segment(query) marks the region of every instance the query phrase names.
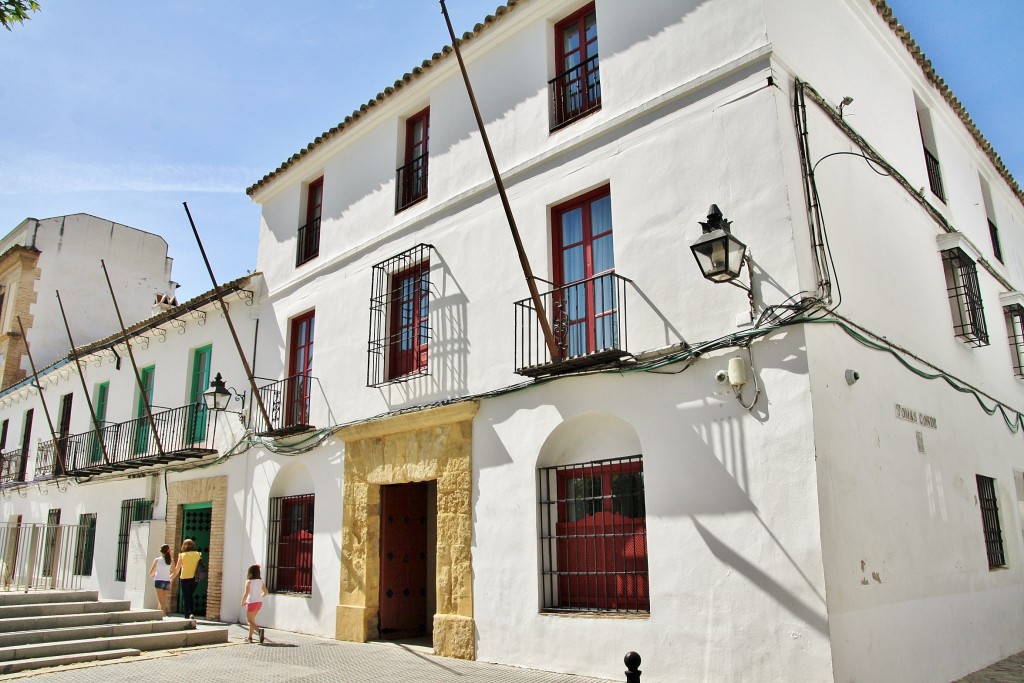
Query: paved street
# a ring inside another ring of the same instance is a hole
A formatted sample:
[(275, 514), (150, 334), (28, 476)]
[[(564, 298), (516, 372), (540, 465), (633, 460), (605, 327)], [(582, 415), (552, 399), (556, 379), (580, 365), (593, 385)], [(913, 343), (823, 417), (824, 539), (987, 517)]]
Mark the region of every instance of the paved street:
[(434, 657), (418, 648), (393, 644), (356, 644), (284, 632), (268, 631), (266, 645), (241, 643), (247, 631), (238, 625), (231, 625), (229, 644), (164, 652), (147, 653), (113, 663), (94, 663), (61, 667), (41, 672), (27, 672), (0, 677), (4, 680), (24, 680), (28, 683), (108, 683), (124, 681), (197, 681), (203, 683), (239, 682), (256, 683), (434, 683), (457, 681), (470, 681), (482, 683), (611, 683), (603, 679), (556, 674), (512, 667)]
[[(163, 652), (144, 653), (140, 656), (119, 661), (72, 665), (48, 670), (0, 676), (1, 680), (24, 680), (28, 683), (107, 683), (127, 681), (194, 680), (204, 683), (286, 683), (449, 683), (462, 680), (477, 683), (621, 683), (625, 676), (613, 681), (504, 666), (434, 657), (421, 648), (395, 644), (355, 644), (293, 633), (268, 631), (266, 645), (244, 644), (245, 628), (231, 624), (229, 644)], [(1024, 651), (959, 680), (954, 683), (1024, 683)]]

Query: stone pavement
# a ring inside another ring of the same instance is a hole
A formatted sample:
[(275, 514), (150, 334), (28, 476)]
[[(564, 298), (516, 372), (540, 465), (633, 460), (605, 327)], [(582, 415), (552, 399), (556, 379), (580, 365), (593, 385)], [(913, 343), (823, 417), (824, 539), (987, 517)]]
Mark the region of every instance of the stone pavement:
[(1024, 683), (1024, 651), (1002, 660), (982, 670), (961, 679), (955, 683)]
[(3, 681), (25, 679), (25, 683), (110, 683), (122, 681), (196, 681), (200, 683), (322, 683), (437, 683), (470, 680), (474, 683), (620, 683), (599, 679), (538, 671), (507, 666), (434, 657), (425, 648), (383, 643), (357, 644), (286, 632), (267, 630), (267, 644), (242, 644), (246, 629), (239, 625), (230, 625), (229, 644), (150, 653), (111, 662), (96, 662), (0, 676)]

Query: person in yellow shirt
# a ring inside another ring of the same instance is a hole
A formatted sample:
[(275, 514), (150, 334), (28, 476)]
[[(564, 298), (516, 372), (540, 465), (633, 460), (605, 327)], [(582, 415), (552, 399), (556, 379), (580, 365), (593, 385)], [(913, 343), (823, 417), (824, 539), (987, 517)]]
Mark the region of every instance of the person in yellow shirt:
[(200, 552), (196, 551), (196, 547), (193, 539), (185, 539), (182, 544), (172, 576), (178, 576), (180, 580), (179, 585), (180, 591), (183, 597), (184, 607), (184, 612), (190, 620), (194, 618), (194, 593), (196, 586), (196, 570), (202, 557)]

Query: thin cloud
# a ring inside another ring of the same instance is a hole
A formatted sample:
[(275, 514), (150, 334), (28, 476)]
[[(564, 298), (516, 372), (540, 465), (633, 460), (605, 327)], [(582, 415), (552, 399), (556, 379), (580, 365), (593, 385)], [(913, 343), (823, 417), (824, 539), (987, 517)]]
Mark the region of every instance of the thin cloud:
[(97, 162), (85, 163), (53, 158), (36, 157), (26, 160), (0, 158), (0, 195), (16, 195), (55, 192), (184, 192), (241, 193), (258, 174), (254, 169), (238, 166), (174, 164), (107, 163)]

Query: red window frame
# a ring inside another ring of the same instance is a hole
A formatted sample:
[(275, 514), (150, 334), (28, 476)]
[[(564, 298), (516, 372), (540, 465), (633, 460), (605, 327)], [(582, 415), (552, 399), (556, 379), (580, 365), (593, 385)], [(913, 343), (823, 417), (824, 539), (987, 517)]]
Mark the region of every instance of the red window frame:
[(404, 163), (398, 172), (396, 211), (401, 210), (427, 197), (427, 190), (429, 147), (429, 106), (406, 119), (405, 136)]
[(388, 378), (393, 379), (422, 372), (426, 369), (428, 358), (429, 326), (429, 259), (392, 275), (389, 301), (390, 322)]
[(309, 184), (307, 189), (306, 222), (299, 228), (296, 265), (300, 265), (319, 256), (320, 226), (322, 213), (323, 187), (324, 178), (322, 176)]
[(309, 424), (309, 411), (312, 361), (315, 326), (315, 309), (292, 319), (290, 329), (290, 339), (289, 376), (286, 388), (287, 393), (286, 410), (286, 426)]
[[(554, 609), (649, 612), (650, 602), (642, 459), (638, 457), (556, 468), (555, 572), (557, 576), (557, 601), (545, 607)], [(630, 475), (639, 475), (639, 486), (636, 478), (621, 479)]]
[[(556, 118), (559, 123), (567, 122), (588, 111), (598, 109), (601, 99), (599, 81), (594, 81), (597, 72), (596, 64), (590, 66), (589, 61), (598, 57), (598, 36), (595, 4), (591, 3), (556, 23), (554, 30), (556, 65), (556, 78), (563, 91), (558, 99), (560, 110)], [(593, 36), (587, 37), (587, 20), (593, 16)], [(567, 49), (566, 40), (567, 35), (575, 36), (575, 46)]]
[(312, 584), (315, 494), (301, 495), (271, 499), (270, 535), (273, 540), (273, 553), (268, 562), (268, 589), (273, 591), (310, 594)]
[[(610, 209), (610, 185), (606, 185), (552, 208), (553, 269), (555, 285), (560, 291), (555, 299), (553, 327), (558, 330), (558, 340), (564, 356), (569, 357), (591, 354), (607, 346), (606, 340), (599, 339), (599, 329), (604, 330), (609, 324), (615, 328), (613, 316), (618, 314), (614, 280), (600, 276), (614, 273), (614, 240)], [(594, 224), (592, 206), (607, 199), (609, 216), (607, 227)], [(567, 237), (566, 218), (576, 211), (580, 211), (580, 233), (578, 239)], [(567, 272), (566, 264), (573, 256), (575, 251), (583, 258), (574, 272)], [(608, 255), (595, 250), (595, 244), (606, 239), (610, 241), (607, 247)]]

